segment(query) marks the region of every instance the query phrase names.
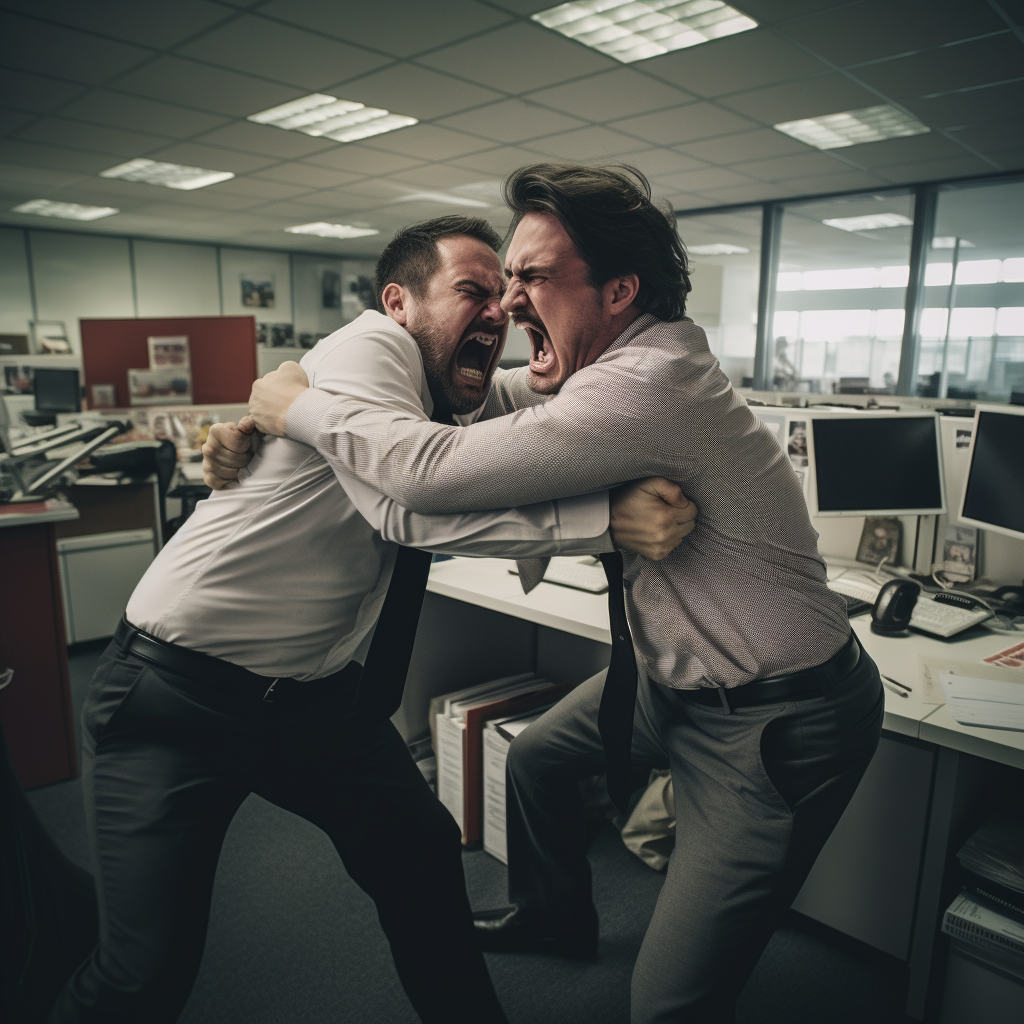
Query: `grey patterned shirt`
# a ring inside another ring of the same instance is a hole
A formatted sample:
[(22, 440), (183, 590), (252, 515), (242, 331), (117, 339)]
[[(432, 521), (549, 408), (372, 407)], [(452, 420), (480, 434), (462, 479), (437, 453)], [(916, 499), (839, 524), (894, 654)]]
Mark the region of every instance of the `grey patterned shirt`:
[(287, 435), (315, 446), (326, 459), (415, 512), (436, 514), (507, 507), (586, 492), (657, 474), (675, 481), (697, 502), (700, 512), (694, 532), (661, 563), (624, 553), (627, 608), (637, 653), (651, 679), (673, 687), (733, 686), (823, 663), (843, 645), (850, 632), (844, 601), (826, 587), (826, 573), (798, 480), (777, 441), (737, 395), (709, 349), (704, 332), (690, 321), (664, 322), (644, 314), (632, 323), (596, 362), (571, 375), (557, 395), (547, 400), (529, 390), (526, 368), (498, 375), (484, 415), (490, 418), (463, 428), (431, 424), (405, 415), (310, 389), (288, 410)]

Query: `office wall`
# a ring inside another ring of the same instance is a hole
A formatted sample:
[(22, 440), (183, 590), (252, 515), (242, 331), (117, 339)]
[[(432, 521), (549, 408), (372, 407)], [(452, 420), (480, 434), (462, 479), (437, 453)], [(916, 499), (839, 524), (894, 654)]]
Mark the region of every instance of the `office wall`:
[(33, 316), (25, 234), (21, 229), (0, 228), (0, 333), (22, 334), (27, 332), (27, 323)]
[(138, 317), (197, 316), (212, 316), (222, 314), (217, 249), (211, 246), (178, 244), (136, 239), (132, 245)]

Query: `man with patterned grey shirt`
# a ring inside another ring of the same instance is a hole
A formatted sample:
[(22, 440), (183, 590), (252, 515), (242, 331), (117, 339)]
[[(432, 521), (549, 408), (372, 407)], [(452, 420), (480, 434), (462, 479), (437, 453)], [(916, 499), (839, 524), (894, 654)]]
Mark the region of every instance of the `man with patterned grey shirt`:
[(598, 939), (577, 781), (607, 768), (610, 789), (618, 804), (652, 765), (672, 769), (677, 845), (632, 978), (633, 1024), (733, 1020), (737, 995), (850, 799), (878, 744), (884, 703), (878, 671), (852, 634), (844, 605), (830, 590), (799, 484), (780, 446), (729, 385), (699, 328), (683, 315), (689, 284), (685, 254), (670, 220), (651, 203), (649, 185), (638, 171), (537, 164), (514, 172), (504, 186), (514, 217), (503, 306), (531, 336), (531, 365), (496, 382), (505, 416), (454, 430), (316, 391), (289, 365), (255, 384), (249, 408), (261, 430), (314, 444), (327, 460), (410, 509), (429, 514), (492, 508), (588, 491), (650, 474), (671, 478), (699, 503), (702, 515), (686, 544), (658, 563), (627, 554), (621, 563), (607, 555), (613, 640), (611, 668), (578, 687), (511, 744), (508, 762), (509, 907), (476, 915), (485, 950), (544, 950), (593, 957)]

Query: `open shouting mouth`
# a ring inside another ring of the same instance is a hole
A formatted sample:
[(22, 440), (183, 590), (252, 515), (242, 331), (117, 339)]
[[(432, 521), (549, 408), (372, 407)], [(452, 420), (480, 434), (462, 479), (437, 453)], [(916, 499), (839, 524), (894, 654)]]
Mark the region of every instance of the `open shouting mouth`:
[(482, 387), (487, 378), (501, 346), (499, 344), (500, 338), (498, 333), (475, 329), (466, 334), (457, 353), (455, 362), (456, 374), (465, 383)]
[(526, 331), (529, 337), (531, 348), (530, 371), (539, 374), (546, 374), (554, 367), (557, 361), (554, 349), (550, 340), (539, 321), (525, 317), (515, 319), (516, 326)]

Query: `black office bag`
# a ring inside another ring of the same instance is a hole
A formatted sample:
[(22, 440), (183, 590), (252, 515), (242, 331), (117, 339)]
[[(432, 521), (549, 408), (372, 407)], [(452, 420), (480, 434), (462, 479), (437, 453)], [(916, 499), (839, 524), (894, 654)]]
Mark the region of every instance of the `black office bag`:
[(2, 733), (0, 729), (0, 1020), (14, 1024), (32, 1024), (43, 1022), (63, 985), (96, 945), (98, 933), (97, 902), (92, 876), (69, 861), (58, 849), (32, 810), (13, 772)]

